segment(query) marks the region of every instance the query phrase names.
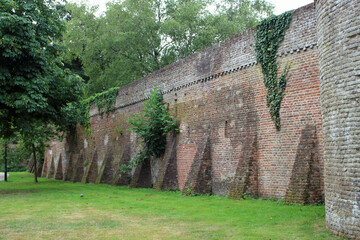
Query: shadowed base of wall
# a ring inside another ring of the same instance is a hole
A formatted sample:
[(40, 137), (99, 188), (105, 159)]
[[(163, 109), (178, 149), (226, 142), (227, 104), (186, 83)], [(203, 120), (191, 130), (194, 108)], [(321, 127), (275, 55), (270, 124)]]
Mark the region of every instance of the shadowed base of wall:
[[(111, 184), (114, 185), (120, 185), (125, 186), (129, 185), (131, 176), (130, 173), (123, 173), (118, 169), (116, 169), (115, 172), (113, 180)], [(120, 166), (124, 165), (128, 165), (130, 161), (131, 156), (130, 155), (130, 149), (131, 151), (130, 143), (127, 143), (122, 154), (119, 162), (116, 166), (120, 167)]]
[(47, 170), (46, 178), (53, 178), (54, 176), (55, 170), (54, 155), (53, 157), (52, 155), (51, 160), (50, 166), (48, 172)]
[(72, 176), (74, 167), (73, 165), (74, 163), (74, 159), (78, 159), (79, 155), (80, 154), (75, 154), (71, 152), (68, 153), (69, 159), (68, 157), (68, 162), (65, 173), (63, 174), (65, 175), (64, 178), (65, 181), (71, 181)]
[(84, 169), (83, 165), (85, 158), (85, 154), (83, 150), (82, 149), (76, 160), (75, 161), (74, 171), (72, 173), (71, 181), (74, 182), (81, 182), (84, 173)]
[(245, 194), (248, 194), (255, 198), (258, 197), (258, 171), (257, 154), (258, 150), (257, 135), (249, 138), (244, 144), (242, 148), (242, 155), (239, 160), (235, 176), (230, 188), (229, 194), (229, 198), (235, 199), (239, 199), (243, 198)]
[(288, 187), (285, 198), (285, 201), (296, 203), (305, 204), (312, 203), (316, 203), (324, 200), (322, 194), (321, 188), (320, 159), (319, 155), (317, 135), (315, 126), (307, 125), (302, 131), (299, 145), (297, 151), (289, 186)]
[(112, 146), (109, 145), (105, 155), (105, 158), (100, 168), (100, 170), (97, 178), (95, 182), (96, 184), (101, 183), (111, 184), (113, 180), (114, 176), (114, 172), (113, 163), (114, 160)]
[(198, 147), (198, 150), (193, 161), (186, 183), (182, 191), (182, 195), (203, 194), (212, 194), (212, 172), (211, 151), (211, 147), (210, 140), (209, 136), (204, 136)]
[(63, 169), (62, 164), (63, 166), (62, 161), (62, 156), (61, 153), (58, 161), (58, 164), (55, 176), (55, 179), (59, 180), (63, 180)]
[(175, 134), (171, 134), (170, 138), (171, 138), (169, 145), (166, 147), (166, 151), (163, 159), (158, 161), (160, 161), (160, 169), (155, 183), (153, 187), (153, 189), (158, 190), (174, 190), (178, 188), (177, 167), (176, 155), (177, 149), (177, 138)]
[(133, 175), (132, 178), (130, 185), (131, 188), (151, 188), (152, 186), (152, 181), (151, 168), (150, 159), (145, 159), (143, 163), (137, 166)]
[(96, 179), (98, 175), (98, 170), (97, 157), (97, 153), (96, 149), (91, 158), (91, 160), (87, 165), (85, 173), (82, 178), (81, 184), (82, 183), (95, 183)]
[(74, 159), (77, 159), (78, 157), (78, 153), (76, 139), (76, 134), (72, 134), (68, 132), (67, 132), (65, 140), (66, 141), (65, 148), (65, 153), (67, 157), (67, 164), (65, 165), (63, 164), (64, 171), (63, 172), (63, 180), (68, 181), (70, 181), (72, 176), (73, 168), (74, 170)]
[(42, 176), (47, 176), (48, 168), (48, 161), (45, 160), (47, 159), (45, 159), (42, 170), (41, 175)]

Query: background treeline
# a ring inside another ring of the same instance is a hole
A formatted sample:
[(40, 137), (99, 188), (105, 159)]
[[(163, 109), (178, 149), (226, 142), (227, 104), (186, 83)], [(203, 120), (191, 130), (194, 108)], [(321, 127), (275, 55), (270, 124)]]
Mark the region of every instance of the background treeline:
[(64, 57), (65, 66), (81, 76), (85, 81), (85, 96), (89, 96), (113, 87), (120, 87), (149, 74), (178, 60), (186, 57), (195, 52), (210, 46), (255, 25), (264, 18), (272, 14), (273, 6), (264, 0), (136, 0), (123, 0), (108, 3), (106, 12), (96, 17), (96, 7), (89, 7), (84, 4), (67, 3), (65, 9), (61, 9), (63, 17), (66, 21), (66, 28), (62, 40), (66, 48)]
[[(12, 172), (25, 171), (30, 163), (31, 166), (31, 158), (30, 160), (31, 153), (25, 146), (21, 139), (18, 137), (7, 140), (7, 157), (8, 163), (7, 168), (9, 172)], [(0, 152), (1, 156), (4, 156), (5, 152), (5, 141), (4, 139), (0, 139)], [(4, 171), (4, 161), (0, 161), (0, 171)]]

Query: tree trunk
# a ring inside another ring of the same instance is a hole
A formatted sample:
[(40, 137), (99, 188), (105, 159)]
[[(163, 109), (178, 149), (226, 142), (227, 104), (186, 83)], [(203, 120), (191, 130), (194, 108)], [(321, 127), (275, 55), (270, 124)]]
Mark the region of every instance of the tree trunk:
[(4, 146), (4, 150), (5, 148), (4, 155), (5, 164), (4, 168), (5, 166), (4, 173), (4, 181), (7, 182), (7, 142), (5, 139)]
[(33, 165), (34, 169), (34, 177), (35, 183), (38, 183), (37, 176), (37, 164), (36, 153), (35, 146), (36, 145), (32, 144), (33, 155), (34, 163)]

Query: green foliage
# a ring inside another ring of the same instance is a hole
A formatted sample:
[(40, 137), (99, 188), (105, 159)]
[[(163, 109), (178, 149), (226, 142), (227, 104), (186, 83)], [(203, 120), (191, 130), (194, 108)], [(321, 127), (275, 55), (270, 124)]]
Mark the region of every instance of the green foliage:
[(87, 167), (89, 163), (89, 159), (86, 159), (82, 165), (83, 167)]
[(231, 36), (243, 31), (247, 29), (255, 26), (264, 19), (274, 13), (273, 12), (274, 6), (266, 0), (223, 0), (221, 1), (217, 1), (217, 11), (219, 14), (215, 19), (213, 24), (221, 36), (220, 41)]
[[(89, 80), (86, 86), (86, 96), (90, 96), (113, 87), (120, 87), (133, 81), (156, 70), (158, 68), (152, 68), (153, 62), (148, 56), (152, 50), (149, 44), (153, 44), (150, 39), (154, 30), (149, 27), (153, 23), (152, 16), (148, 16), (148, 1), (126, 1), (123, 3), (109, 3), (109, 8), (106, 17), (96, 18), (94, 15), (96, 8), (89, 8), (85, 5), (68, 4), (67, 9), (72, 13), (72, 19), (67, 24), (67, 29), (64, 35), (64, 42), (69, 50), (65, 57), (69, 64), (74, 60), (80, 60), (83, 66), (84, 74), (88, 76)], [(142, 25), (147, 25), (140, 28), (138, 28)], [(146, 27), (148, 31), (143, 31)]]
[(210, 13), (207, 9), (209, 5), (209, 1), (205, 0), (186, 1), (182, 0), (170, 0), (166, 2), (165, 13), (165, 19), (162, 25), (162, 32), (170, 42), (170, 43), (165, 50), (167, 54), (164, 54), (164, 65), (166, 65), (186, 57), (195, 52), (215, 43), (217, 38), (217, 30), (213, 27), (211, 23), (213, 19)]
[[(101, 76), (103, 64), (99, 67), (99, 62), (102, 58), (100, 55), (101, 53), (99, 41), (95, 40), (95, 36), (100, 35), (100, 21), (96, 19), (94, 14), (97, 9), (96, 7), (88, 7), (83, 4), (79, 6), (73, 3), (66, 3), (66, 10), (69, 14), (70, 17), (66, 23), (66, 30), (63, 34), (63, 38), (62, 40), (68, 50), (64, 52), (64, 56), (65, 66), (69, 67), (72, 71), (82, 77), (87, 82), (89, 81), (89, 77), (97, 79), (100, 74)], [(101, 92), (112, 87), (108, 85), (106, 81), (101, 82), (99, 79), (99, 83), (97, 86), (98, 90), (97, 92)], [(96, 93), (96, 92), (88, 93), (86, 88), (86, 96), (90, 96)]]
[(4, 143), (7, 142), (8, 146), (7, 158), (8, 160), (8, 171), (16, 172), (17, 171), (25, 171), (27, 167), (27, 162), (33, 161), (34, 153), (36, 153), (37, 169), (41, 169), (44, 158), (45, 149), (50, 141), (61, 138), (61, 137), (56, 130), (53, 125), (46, 125), (40, 120), (38, 121), (34, 121), (30, 124), (30, 128), (20, 132), (16, 132), (14, 136), (10, 138), (6, 139), (0, 139), (0, 169), (3, 169), (4, 161), (3, 162), (4, 150)]
[(219, 5), (215, 13), (211, 13), (208, 9), (215, 5), (213, 0), (125, 0), (109, 2), (105, 14), (99, 18), (94, 15), (96, 8), (90, 8), (85, 5), (68, 4), (67, 9), (71, 14), (71, 20), (67, 22), (64, 37), (64, 42), (69, 50), (65, 57), (68, 64), (76, 63), (76, 71), (82, 73), (78, 68), (81, 64), (84, 70), (83, 74), (89, 77), (86, 87), (86, 95), (89, 96), (113, 87), (120, 87), (149, 74), (178, 60), (186, 57), (195, 52), (210, 46), (250, 27), (254, 26), (262, 19), (272, 13), (272, 5), (262, 0), (246, 0), (242, 1), (226, 0), (217, 1)]
[[(19, 136), (29, 156), (32, 155), (32, 159), (33, 165), (36, 161), (36, 169), (37, 171), (42, 168), (43, 159), (45, 150), (48, 146), (49, 142), (60, 139), (61, 141), (62, 136), (57, 130), (54, 125), (47, 124), (40, 120), (34, 120), (30, 125), (31, 129), (26, 131), (21, 131)], [(35, 175), (35, 180), (37, 183), (37, 172)]]
[(47, 142), (54, 138), (58, 133), (66, 130), (70, 123), (74, 121), (73, 116), (64, 114), (64, 110), (70, 102), (77, 101), (82, 94), (83, 83), (81, 78), (74, 75), (68, 70), (64, 69), (60, 56), (64, 48), (60, 43), (63, 29), (64, 31), (63, 16), (58, 15), (62, 8), (62, 1), (50, 0), (2, 0), (0, 4), (0, 137), (9, 138), (16, 135), (20, 136), (25, 148), (31, 152), (35, 169), (35, 182), (37, 182), (38, 156), (42, 158)]
[[(183, 192), (185, 196), (192, 196), (192, 197), (200, 195), (201, 194), (199, 194), (195, 192), (193, 192), (191, 188), (187, 186), (185, 186), (185, 191)], [(211, 194), (207, 195), (207, 196), (211, 196), (209, 195)]]
[(125, 172), (131, 171), (135, 167), (143, 163), (144, 160), (150, 158), (151, 156), (160, 157), (164, 153), (166, 145), (166, 137), (167, 133), (174, 131), (178, 131), (176, 120), (169, 114), (168, 105), (163, 104), (163, 96), (159, 89), (155, 88), (152, 92), (150, 96), (149, 100), (144, 103), (144, 109), (142, 114), (133, 114), (133, 118), (127, 120), (131, 126), (131, 131), (139, 135), (141, 139), (143, 144), (143, 148), (131, 160), (131, 165), (124, 165), (120, 167), (120, 171)]
[(278, 16), (273, 16), (267, 19), (263, 20), (256, 30), (256, 47), (255, 45), (257, 61), (260, 63), (264, 77), (264, 84), (267, 89), (267, 105), (270, 109), (270, 115), (277, 129), (280, 130), (281, 126), (280, 121), (280, 112), (281, 102), (284, 96), (284, 91), (286, 87), (287, 77), (288, 71), (290, 67), (288, 63), (278, 79), (278, 66), (276, 58), (277, 52), (281, 42), (283, 41), (286, 31), (290, 26), (292, 15), (292, 11), (288, 11)]
[(118, 91), (119, 88), (117, 87), (109, 89), (108, 90), (94, 95), (88, 98), (83, 101), (87, 106), (90, 106), (95, 103), (96, 104), (99, 111), (104, 111), (102, 112), (108, 113), (114, 110), (115, 109), (115, 105), (116, 98)]
[[(17, 137), (10, 139), (6, 140), (8, 144), (7, 153), (7, 160), (8, 164), (7, 166), (8, 172), (18, 172), (25, 171), (27, 166), (27, 161), (30, 157), (30, 154), (28, 150), (25, 146), (22, 140)], [(5, 149), (4, 146), (5, 140), (0, 138), (0, 171), (4, 171), (4, 153)]]
[(67, 116), (72, 119), (71, 125), (73, 130), (78, 122), (85, 127), (87, 136), (91, 136), (90, 121), (90, 115), (89, 117), (90, 107), (95, 103), (100, 113), (108, 113), (115, 110), (115, 104), (117, 93), (119, 88), (115, 87), (103, 92), (94, 95), (90, 97), (80, 101), (71, 103), (64, 109), (63, 114)]
[(99, 112), (105, 113), (109, 113), (115, 109), (115, 104), (117, 93), (119, 88), (115, 87), (103, 92), (94, 95), (80, 102), (81, 116), (79, 117), (83, 118), (79, 121), (86, 129), (87, 136), (90, 136), (91, 131), (90, 126), (90, 118), (89, 114), (90, 108), (93, 104), (96, 104)]
[(74, 76), (68, 71), (64, 71), (59, 56), (62, 50), (59, 41), (64, 25), (56, 9), (57, 2), (50, 0), (26, 0), (22, 1), (8, 0), (1, 0), (0, 5), (0, 135), (6, 137), (12, 136), (16, 132), (29, 132), (33, 129), (32, 122), (40, 120), (47, 124), (52, 124), (63, 129), (67, 126), (67, 121), (62, 114), (62, 110), (70, 101), (76, 101), (81, 94), (82, 88), (82, 80)]
[(119, 126), (118, 125), (115, 129), (116, 131), (119, 135), (123, 135), (123, 131), (121, 127)]

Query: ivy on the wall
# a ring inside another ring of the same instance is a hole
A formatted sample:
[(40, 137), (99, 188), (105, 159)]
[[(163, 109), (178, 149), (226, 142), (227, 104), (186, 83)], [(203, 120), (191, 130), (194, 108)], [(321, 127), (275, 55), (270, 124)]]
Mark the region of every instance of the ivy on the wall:
[(82, 113), (83, 119), (79, 122), (85, 127), (86, 131), (86, 136), (90, 136), (91, 132), (90, 125), (90, 115), (89, 117), (90, 107), (94, 104), (96, 104), (99, 112), (106, 113), (110, 113), (108, 112), (114, 111), (116, 98), (119, 87), (115, 87), (103, 92), (94, 95), (80, 102)]
[(284, 96), (284, 91), (286, 87), (287, 77), (289, 68), (289, 64), (286, 65), (283, 71), (278, 78), (278, 64), (276, 60), (277, 51), (284, 38), (286, 30), (289, 28), (291, 21), (293, 11), (289, 11), (277, 16), (272, 16), (262, 21), (256, 30), (256, 41), (255, 48), (257, 61), (260, 63), (264, 77), (264, 84), (267, 89), (267, 105), (270, 109), (270, 115), (278, 131), (281, 127), (280, 118), (280, 112), (281, 102)]
[(96, 104), (99, 112), (104, 113), (108, 113), (115, 110), (115, 104), (117, 93), (119, 88), (118, 87), (112, 88), (108, 90), (97, 94), (88, 98), (75, 103), (70, 104), (64, 109), (63, 114), (67, 114), (70, 122), (70, 129), (75, 130), (76, 123), (79, 123), (85, 127), (86, 133), (86, 137), (91, 136), (90, 119), (89, 113), (91, 105)]
[(90, 108), (91, 105), (95, 103), (96, 104), (99, 111), (99, 112), (104, 111), (102, 112), (108, 113), (114, 110), (115, 108), (115, 104), (116, 98), (118, 91), (119, 87), (114, 87), (90, 97), (88, 99), (84, 100)]

